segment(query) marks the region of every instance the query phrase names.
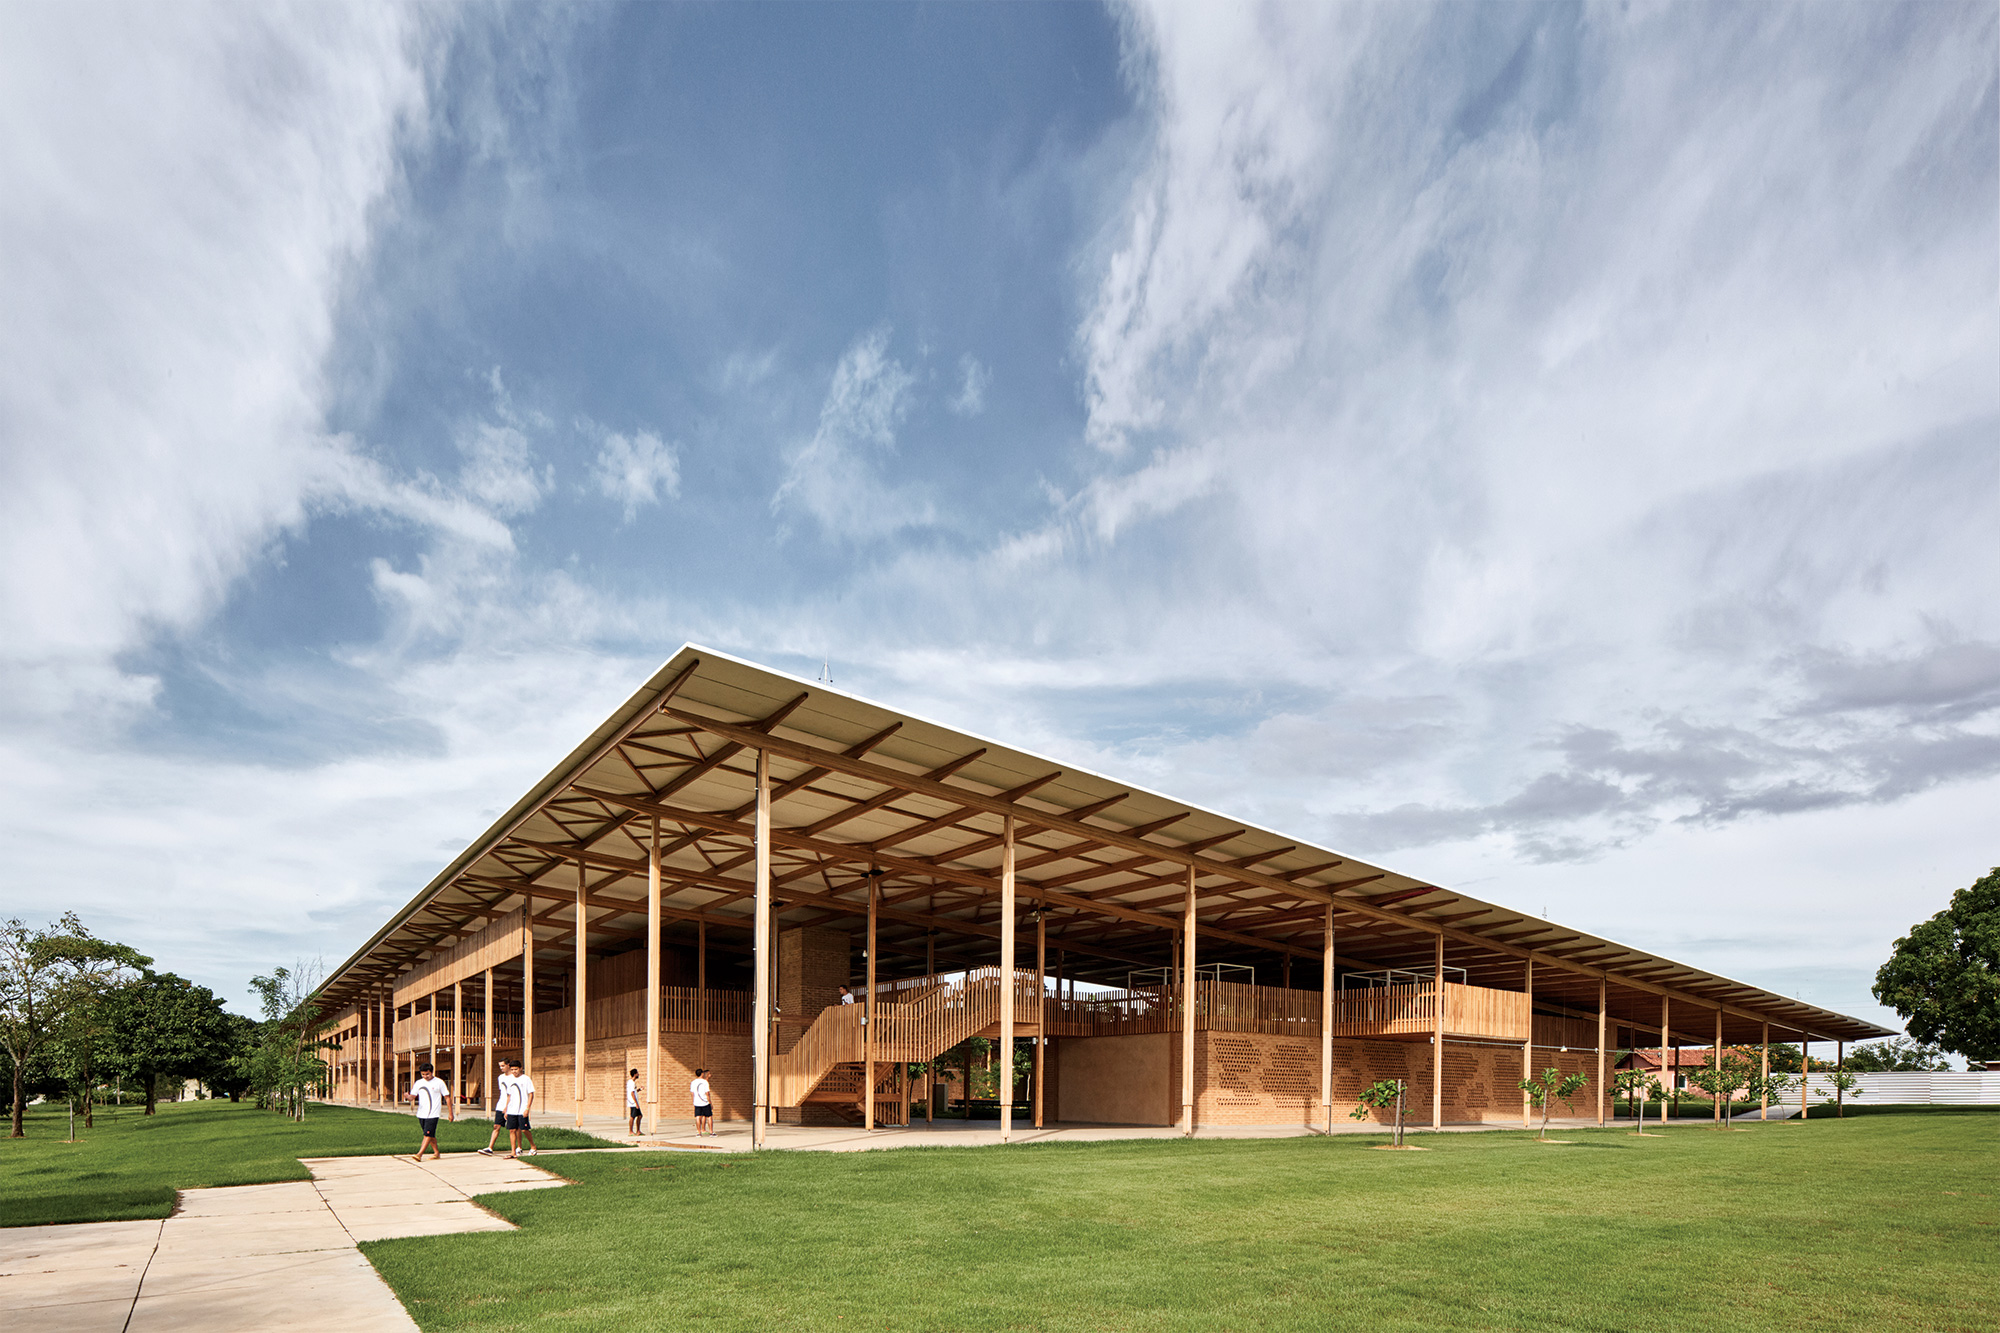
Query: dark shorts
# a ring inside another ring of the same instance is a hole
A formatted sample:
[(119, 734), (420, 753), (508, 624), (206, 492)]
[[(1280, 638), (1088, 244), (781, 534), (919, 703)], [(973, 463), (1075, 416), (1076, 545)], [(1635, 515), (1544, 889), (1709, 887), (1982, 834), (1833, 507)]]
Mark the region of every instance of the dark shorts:
[(506, 1127), (511, 1131), (525, 1131), (531, 1128), (529, 1116), (509, 1114), (506, 1118)]
[(493, 1116), (493, 1123), (497, 1126), (504, 1128), (508, 1118), (505, 1112), (496, 1110)]
[(436, 1116), (429, 1118), (419, 1118), (419, 1122), (423, 1135), (428, 1138), (435, 1136), (439, 1120)]
[(639, 1118), (642, 1114), (641, 1108), (636, 1106), (628, 1106), (626, 1109), (628, 1118)]
[(694, 1115), (699, 1118), (712, 1118), (713, 1114), (713, 1110), (712, 1105), (699, 1105), (694, 1107)]

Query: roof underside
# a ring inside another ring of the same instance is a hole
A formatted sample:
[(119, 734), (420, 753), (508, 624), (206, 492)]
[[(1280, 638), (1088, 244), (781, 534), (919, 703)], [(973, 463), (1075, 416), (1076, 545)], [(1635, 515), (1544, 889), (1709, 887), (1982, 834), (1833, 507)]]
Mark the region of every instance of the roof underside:
[(1264, 984), (1276, 984), (1288, 955), (1318, 977), (1327, 904), (1333, 905), (1340, 968), (1431, 967), (1442, 935), (1446, 966), (1476, 985), (1521, 990), (1530, 961), (1537, 1004), (1594, 1013), (1601, 979), (1615, 1021), (1657, 1031), (1662, 997), (1671, 999), (1673, 1033), (1712, 1041), (1719, 1006), (1725, 1042), (1757, 1041), (1767, 1020), (1774, 1039), (1858, 1039), (1892, 1035), (1887, 1029), (1496, 905), (1206, 811), (701, 648), (688, 646), (327, 980), (321, 994), (336, 1007), (360, 998), (496, 917), (526, 905), (538, 951), (558, 967), (574, 957), (580, 881), (589, 951), (614, 954), (646, 936), (648, 847), (657, 823), (668, 934), (706, 923), (710, 949), (747, 961), (752, 923), (757, 750), (768, 755), (772, 810), (772, 892), (780, 929), (809, 924), (860, 931), (871, 871), (881, 874), (877, 959), (887, 975), (923, 972), (928, 948), (941, 971), (997, 961), (1000, 863), (1005, 819), (1014, 818), (1020, 910), (1043, 911), (1049, 949), (1068, 976), (1118, 984), (1132, 969), (1166, 964), (1193, 870), (1200, 960), (1254, 963)]

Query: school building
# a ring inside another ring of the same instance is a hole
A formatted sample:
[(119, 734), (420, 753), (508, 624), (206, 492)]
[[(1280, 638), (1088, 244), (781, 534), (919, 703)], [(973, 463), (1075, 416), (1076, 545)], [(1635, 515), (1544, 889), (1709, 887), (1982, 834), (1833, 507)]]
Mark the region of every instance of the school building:
[[(1405, 1080), (1412, 1124), (1522, 1120), (1519, 1078), (1551, 1066), (1591, 1076), (1579, 1111), (1605, 1118), (1607, 1064), (1620, 1048), (1847, 1041), (1891, 1035), (1885, 1028), (1469, 895), (690, 644), (332, 973), (318, 993), (336, 1039), (334, 1097), (364, 1103), (394, 1100), (427, 1059), (471, 1102), (488, 1105), (498, 1058), (526, 1062), (544, 1115), (621, 1116), (626, 1069), (640, 1069), (648, 1118), (682, 1116), (692, 1069), (710, 1067), (719, 1119), (771, 1123), (899, 1124), (940, 1082), (958, 1100), (1020, 1051), (1022, 1116), (1037, 1124), (1331, 1127), (1379, 1080)], [(1015, 1096), (998, 1096), (1003, 1137), (1013, 1131)]]

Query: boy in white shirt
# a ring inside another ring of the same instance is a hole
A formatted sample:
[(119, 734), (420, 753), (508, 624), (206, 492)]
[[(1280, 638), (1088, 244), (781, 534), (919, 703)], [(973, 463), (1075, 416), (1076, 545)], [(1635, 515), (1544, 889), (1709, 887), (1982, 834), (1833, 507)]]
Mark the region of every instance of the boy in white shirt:
[(637, 1080), (638, 1069), (629, 1069), (626, 1084), (626, 1106), (629, 1124), (629, 1131), (635, 1138), (641, 1134), (642, 1116), (640, 1101), (641, 1087)]
[(711, 1084), (707, 1078), (708, 1069), (696, 1069), (690, 1088), (697, 1136), (711, 1136), (713, 1132), (713, 1113)]
[(507, 1118), (512, 1105), (514, 1092), (513, 1078), (507, 1061), (501, 1061), (496, 1083), (497, 1088), (492, 1128), (488, 1145), (478, 1151), (483, 1155), (494, 1156), (494, 1146), (500, 1133), (507, 1129)]
[[(519, 1061), (510, 1062), (513, 1073), (513, 1101), (507, 1118), (512, 1150), (509, 1157), (538, 1155), (532, 1135), (530, 1112), (536, 1092), (535, 1084)], [(521, 1148), (520, 1141), (525, 1134), (528, 1146), (524, 1152)]]
[(441, 1155), (435, 1136), (441, 1111), (447, 1112), (455, 1120), (454, 1098), (451, 1089), (444, 1081), (435, 1077), (432, 1064), (424, 1063), (418, 1067), (419, 1078), (405, 1095), (406, 1100), (414, 1101), (423, 1138), (419, 1151), (412, 1160), (421, 1163), (425, 1149), (432, 1151), (434, 1161), (440, 1159)]

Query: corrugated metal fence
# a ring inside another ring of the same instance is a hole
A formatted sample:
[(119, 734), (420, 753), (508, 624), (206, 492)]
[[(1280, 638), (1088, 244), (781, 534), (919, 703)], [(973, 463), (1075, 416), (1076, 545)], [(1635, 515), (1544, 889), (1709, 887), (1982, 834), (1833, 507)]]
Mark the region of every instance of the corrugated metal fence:
[[(2000, 1105), (2000, 1071), (1941, 1071), (1937, 1072), (1867, 1072), (1858, 1074), (1858, 1101), (1864, 1105)], [(1817, 1102), (1823, 1094), (1831, 1096), (1833, 1090), (1821, 1074), (1810, 1075), (1807, 1092), (1810, 1099)]]

